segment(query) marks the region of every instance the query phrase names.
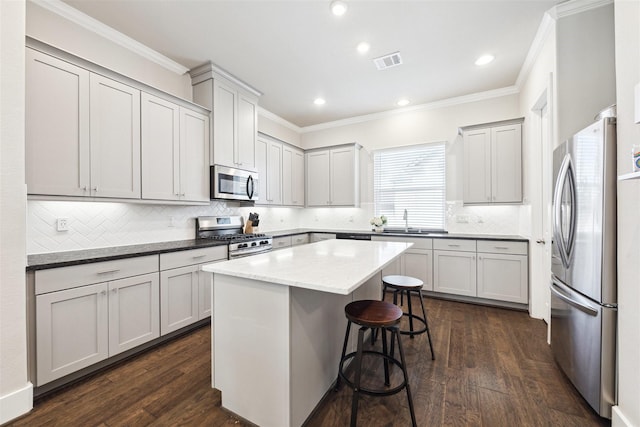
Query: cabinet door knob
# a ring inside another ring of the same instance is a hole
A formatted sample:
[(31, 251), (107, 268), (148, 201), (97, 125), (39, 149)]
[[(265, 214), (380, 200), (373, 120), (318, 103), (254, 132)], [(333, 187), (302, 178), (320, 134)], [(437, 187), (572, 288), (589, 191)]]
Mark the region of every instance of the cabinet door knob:
[(535, 241), (537, 242), (535, 243), (542, 244), (546, 244), (546, 241), (543, 239), (539, 239)]
[(118, 288), (114, 288), (113, 290), (112, 288), (112, 293), (114, 293), (114, 294), (118, 292)]
[(104, 296), (104, 294), (105, 296), (107, 292), (104, 290), (99, 293)]
[(94, 193), (95, 192), (98, 192), (98, 187), (97, 186), (93, 188)]

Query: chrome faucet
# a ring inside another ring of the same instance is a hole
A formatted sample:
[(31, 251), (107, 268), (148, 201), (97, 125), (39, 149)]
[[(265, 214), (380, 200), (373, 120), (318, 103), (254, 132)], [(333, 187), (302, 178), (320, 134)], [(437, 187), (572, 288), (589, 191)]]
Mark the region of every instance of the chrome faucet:
[(407, 234), (409, 230), (408, 219), (408, 214), (407, 209), (404, 209), (403, 219), (405, 222), (405, 231)]

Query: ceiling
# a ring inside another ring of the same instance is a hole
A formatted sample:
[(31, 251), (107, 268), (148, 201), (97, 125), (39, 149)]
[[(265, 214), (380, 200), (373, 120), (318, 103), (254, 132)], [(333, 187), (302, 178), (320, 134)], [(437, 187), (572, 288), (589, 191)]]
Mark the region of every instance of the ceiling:
[[(381, 1), (347, 0), (348, 10), (344, 16), (334, 16), (330, 10), (330, 1), (302, 0), (274, 1), (166, 0), (64, 0), (71, 6), (140, 42), (190, 69), (210, 61), (262, 92), (261, 107), (300, 127), (401, 108), (395, 104), (401, 98), (408, 98), (413, 106), (514, 85), (544, 14), (558, 0), (447, 0)], [(371, 59), (399, 50), (404, 64), (378, 72)], [(496, 60), (480, 68), (473, 62), (484, 53), (494, 54)], [(356, 45), (362, 41), (368, 42), (372, 48), (364, 55), (357, 52)], [(318, 97), (324, 98), (327, 104), (319, 106), (312, 102)]]

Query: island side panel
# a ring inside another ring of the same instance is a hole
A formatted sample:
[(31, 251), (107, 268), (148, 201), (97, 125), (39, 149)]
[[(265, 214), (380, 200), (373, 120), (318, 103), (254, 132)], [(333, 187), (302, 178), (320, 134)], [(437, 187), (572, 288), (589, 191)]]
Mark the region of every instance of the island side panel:
[(215, 388), (222, 391), (222, 406), (256, 424), (265, 427), (281, 427), (290, 425), (289, 362), (290, 343), (289, 314), (289, 287), (219, 274), (214, 274), (214, 297), (212, 350), (215, 362)]
[(336, 379), (344, 335), (347, 322), (344, 313), (344, 306), (352, 301), (352, 296), (328, 293), (298, 288), (291, 288), (291, 415), (292, 426), (301, 426)]
[[(364, 283), (350, 295), (334, 294), (298, 288), (291, 288), (291, 426), (301, 426), (325, 394), (333, 385), (337, 377), (338, 368), (347, 322), (344, 312), (344, 307), (353, 300), (370, 299), (381, 299), (381, 275), (378, 273)], [(355, 351), (358, 327), (352, 327), (348, 351)]]

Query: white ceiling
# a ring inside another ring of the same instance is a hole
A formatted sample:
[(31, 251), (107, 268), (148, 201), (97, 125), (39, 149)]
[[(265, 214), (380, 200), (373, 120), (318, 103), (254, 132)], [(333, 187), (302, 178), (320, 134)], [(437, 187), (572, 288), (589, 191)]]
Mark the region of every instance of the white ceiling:
[[(328, 0), (249, 1), (139, 0), (64, 0), (70, 5), (189, 68), (193, 68), (209, 60), (262, 92), (260, 106), (301, 127), (399, 108), (395, 103), (401, 97), (409, 98), (412, 106), (459, 96), (514, 86), (544, 13), (558, 0), (455, 0), (381, 1), (347, 0), (348, 12), (339, 18), (331, 14)], [(404, 64), (378, 72), (371, 59), (400, 50)], [(483, 68), (474, 65), (475, 58), (486, 53), (494, 54), (497, 60)], [(372, 49), (363, 56), (356, 51), (356, 44), (367, 40)], [(326, 104), (318, 107), (312, 103), (316, 97), (326, 98)]]

